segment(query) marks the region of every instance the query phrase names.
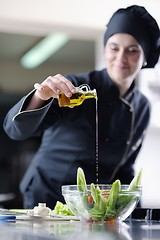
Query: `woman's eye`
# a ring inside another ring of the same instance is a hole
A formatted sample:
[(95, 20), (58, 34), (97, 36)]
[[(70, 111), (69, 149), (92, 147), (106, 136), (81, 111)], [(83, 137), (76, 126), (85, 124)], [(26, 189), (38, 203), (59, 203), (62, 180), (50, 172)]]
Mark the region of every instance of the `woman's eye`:
[(116, 51), (118, 49), (116, 47), (112, 46), (111, 45), (111, 50)]
[(128, 48), (128, 52), (133, 53), (137, 53), (139, 51), (136, 49), (131, 49), (133, 48), (129, 49)]

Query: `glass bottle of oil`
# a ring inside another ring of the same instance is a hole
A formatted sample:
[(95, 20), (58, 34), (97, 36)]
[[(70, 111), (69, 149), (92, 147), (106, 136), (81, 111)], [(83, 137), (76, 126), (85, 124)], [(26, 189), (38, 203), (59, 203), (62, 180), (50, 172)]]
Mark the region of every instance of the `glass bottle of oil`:
[(85, 99), (94, 98), (97, 100), (97, 94), (96, 89), (90, 90), (90, 87), (86, 84), (84, 84), (78, 87), (76, 87), (76, 93), (74, 94), (72, 94), (72, 96), (68, 98), (62, 91), (58, 96), (58, 102), (60, 107), (77, 106), (82, 104)]

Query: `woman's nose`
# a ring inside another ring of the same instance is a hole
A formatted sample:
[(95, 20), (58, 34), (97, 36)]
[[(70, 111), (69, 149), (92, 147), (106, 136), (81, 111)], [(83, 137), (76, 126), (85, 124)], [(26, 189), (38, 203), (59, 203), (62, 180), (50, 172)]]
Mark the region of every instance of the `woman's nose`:
[(123, 62), (127, 60), (127, 56), (125, 50), (122, 49), (121, 51), (120, 49), (117, 55), (117, 58), (118, 60)]

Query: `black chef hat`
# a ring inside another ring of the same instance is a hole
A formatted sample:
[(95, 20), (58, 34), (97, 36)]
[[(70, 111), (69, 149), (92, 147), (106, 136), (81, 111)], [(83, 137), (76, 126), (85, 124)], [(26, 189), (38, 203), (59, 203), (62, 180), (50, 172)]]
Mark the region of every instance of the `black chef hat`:
[(143, 7), (135, 5), (125, 8), (122, 8), (115, 12), (107, 25), (107, 29), (104, 38), (104, 45), (106, 45), (106, 43), (109, 37), (116, 33), (127, 33), (133, 36), (139, 43), (142, 46), (147, 64), (144, 68), (153, 68), (158, 61), (160, 52), (160, 31), (157, 23), (154, 18), (150, 15), (144, 7)]

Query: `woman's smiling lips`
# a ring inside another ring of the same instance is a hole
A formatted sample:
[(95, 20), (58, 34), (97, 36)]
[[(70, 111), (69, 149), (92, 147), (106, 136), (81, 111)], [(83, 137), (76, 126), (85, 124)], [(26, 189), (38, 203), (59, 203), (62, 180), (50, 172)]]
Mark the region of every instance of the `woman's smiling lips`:
[(128, 66), (124, 65), (114, 65), (115, 68), (119, 70), (125, 70), (129, 69), (129, 66), (127, 65)]

